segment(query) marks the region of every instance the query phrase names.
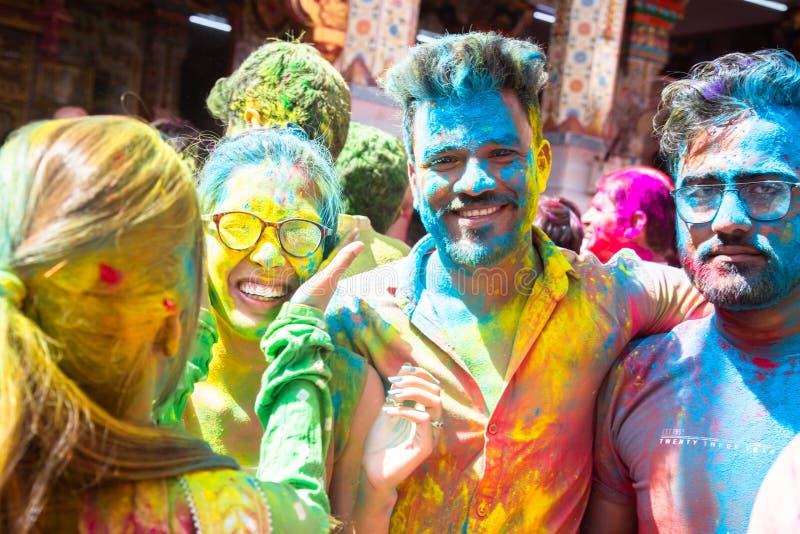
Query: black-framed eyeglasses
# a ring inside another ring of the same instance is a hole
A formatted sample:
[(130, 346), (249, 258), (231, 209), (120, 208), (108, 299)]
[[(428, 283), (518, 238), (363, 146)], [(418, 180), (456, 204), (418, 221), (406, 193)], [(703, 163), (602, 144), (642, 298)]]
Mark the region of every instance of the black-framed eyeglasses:
[(677, 189), (671, 192), (676, 204), (677, 213), (681, 219), (690, 224), (702, 224), (707, 223), (714, 219), (718, 211), (725, 193), (730, 192), (735, 193), (751, 219), (759, 221), (771, 221), (781, 219), (788, 213), (791, 203), (791, 191), (800, 184), (783, 181), (757, 181), (752, 182), (737, 183), (732, 185), (718, 184), (688, 185)]
[(239, 251), (246, 250), (256, 245), (267, 227), (275, 228), (281, 248), (289, 255), (299, 258), (304, 258), (314, 254), (327, 236), (332, 234), (333, 230), (317, 222), (301, 218), (291, 218), (276, 222), (265, 221), (256, 215), (246, 212), (233, 211), (214, 214), (211, 217), (221, 241), (228, 248)]

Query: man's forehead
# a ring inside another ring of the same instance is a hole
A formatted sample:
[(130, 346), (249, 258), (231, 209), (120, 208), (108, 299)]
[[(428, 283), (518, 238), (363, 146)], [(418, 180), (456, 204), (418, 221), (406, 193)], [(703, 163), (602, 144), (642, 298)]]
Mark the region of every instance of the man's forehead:
[(790, 122), (791, 117), (772, 114), (768, 117), (758, 116), (751, 113), (734, 122), (704, 129), (692, 140), (679, 158), (675, 176), (679, 182), (691, 178), (710, 176), (733, 180), (740, 176), (769, 174), (782, 174), (795, 175), (800, 167), (800, 156), (796, 150), (800, 144), (800, 124)]
[(427, 146), (435, 143), (445, 146), (449, 143), (462, 144), (482, 144), (488, 142), (512, 144), (520, 141), (520, 135), (525, 136), (524, 143), (529, 142), (528, 134), (531, 130), (529, 115), (513, 92), (503, 90), (475, 94), (462, 98), (448, 97), (421, 102), (414, 117), (413, 130), (415, 142), (421, 142)]

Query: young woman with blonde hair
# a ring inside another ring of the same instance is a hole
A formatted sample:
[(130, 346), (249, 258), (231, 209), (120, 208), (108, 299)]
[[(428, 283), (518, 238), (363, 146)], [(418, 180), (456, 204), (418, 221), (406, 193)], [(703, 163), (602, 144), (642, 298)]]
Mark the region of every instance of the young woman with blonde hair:
[(192, 183), (184, 164), (153, 128), (131, 118), (95, 116), (30, 124), (14, 133), (0, 151), (0, 180), (5, 188), (0, 200), (0, 489), (0, 532), (139, 532), (217, 532), (322, 531), (329, 525), (326, 511), (306, 504), (288, 484), (257, 482), (241, 471), (233, 460), (213, 453), (206, 443), (183, 432), (152, 425), (151, 408), (170, 393), (182, 374), (188, 347), (194, 336), (203, 269), (203, 229)]

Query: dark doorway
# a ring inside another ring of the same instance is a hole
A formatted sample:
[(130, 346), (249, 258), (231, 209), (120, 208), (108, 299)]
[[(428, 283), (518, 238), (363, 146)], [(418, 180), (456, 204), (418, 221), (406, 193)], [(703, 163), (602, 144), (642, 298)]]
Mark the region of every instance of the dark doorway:
[(179, 108), (182, 118), (191, 121), (198, 129), (212, 131), (221, 134), (223, 129), (222, 125), (215, 119), (211, 117), (205, 106), (205, 100), (210, 90), (218, 79), (229, 74), (231, 33), (195, 24), (190, 24), (189, 48), (183, 65), (181, 89)]

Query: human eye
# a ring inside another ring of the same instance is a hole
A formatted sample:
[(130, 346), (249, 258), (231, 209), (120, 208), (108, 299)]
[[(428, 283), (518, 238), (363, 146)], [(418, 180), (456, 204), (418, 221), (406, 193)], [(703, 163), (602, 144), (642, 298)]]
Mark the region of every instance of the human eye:
[(427, 167), (431, 168), (437, 171), (441, 172), (450, 170), (456, 166), (458, 162), (457, 158), (451, 155), (439, 155), (430, 159), (427, 164)]
[(491, 150), (489, 157), (493, 162), (498, 163), (506, 163), (512, 161), (518, 152), (512, 149), (508, 148), (499, 148)]
[(782, 193), (787, 187), (787, 183), (780, 181), (763, 181), (759, 182), (754, 182), (746, 184), (742, 187), (750, 195), (756, 195), (766, 197), (771, 197)]
[(693, 206), (706, 206), (715, 202), (723, 189), (723, 186), (717, 185), (689, 185), (681, 188), (677, 191), (678, 195), (676, 198)]

